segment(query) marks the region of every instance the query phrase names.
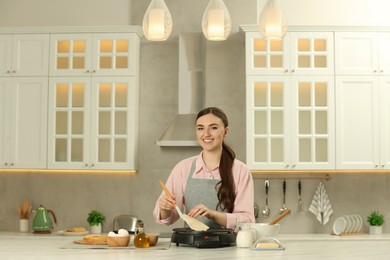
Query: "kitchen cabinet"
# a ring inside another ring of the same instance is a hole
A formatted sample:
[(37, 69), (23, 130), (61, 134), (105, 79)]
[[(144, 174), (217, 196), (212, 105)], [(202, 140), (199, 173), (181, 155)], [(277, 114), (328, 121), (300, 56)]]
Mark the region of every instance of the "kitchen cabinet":
[(0, 34), (0, 76), (48, 76), (49, 58), (49, 34)]
[(390, 76), (336, 76), (336, 83), (337, 87), (336, 96), (336, 105), (337, 109), (336, 113), (337, 137), (336, 148), (338, 169), (390, 169)]
[(330, 169), (335, 167), (334, 142), (335, 138), (334, 123), (334, 82), (333, 77), (329, 76), (247, 76), (247, 164), (251, 169), (272, 170), (283, 169), (287, 170), (310, 169)]
[(0, 77), (0, 168), (46, 168), (47, 122), (47, 90), (48, 84), (47, 77)]
[(260, 33), (256, 32), (246, 32), (246, 74), (249, 75), (334, 75), (334, 59), (333, 36), (333, 32), (288, 32), (283, 40), (266, 40), (261, 37)]
[(48, 166), (53, 169), (137, 169), (138, 99), (138, 92), (137, 83), (134, 77), (118, 77), (50, 77), (48, 148), (49, 153)]
[(337, 146), (337, 169), (390, 169), (390, 163), (390, 93), (390, 33), (384, 32), (336, 32), (335, 36), (336, 50), (336, 104)]
[(138, 72), (138, 60), (139, 36), (133, 33), (81, 33), (76, 34), (52, 34), (50, 42), (51, 51), (50, 60), (50, 76), (86, 76), (90, 75), (97, 76), (135, 76)]
[(335, 32), (335, 56), (336, 54), (335, 65), (336, 75), (390, 75), (390, 32)]
[(335, 169), (335, 153), (334, 143), (335, 139), (334, 118), (334, 68), (333, 33), (327, 32), (289, 32), (283, 40), (263, 40), (258, 32), (246, 32), (246, 93), (247, 135), (246, 139), (247, 151), (247, 163), (252, 170), (291, 170), (314, 169)]

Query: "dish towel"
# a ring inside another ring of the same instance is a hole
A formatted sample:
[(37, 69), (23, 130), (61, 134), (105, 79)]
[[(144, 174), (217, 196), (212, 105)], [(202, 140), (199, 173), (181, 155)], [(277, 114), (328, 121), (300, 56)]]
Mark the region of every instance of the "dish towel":
[(325, 226), (329, 219), (333, 212), (331, 204), (323, 183), (321, 182), (320, 182), (314, 195), (311, 204), (309, 208), (309, 211), (313, 213), (321, 224)]

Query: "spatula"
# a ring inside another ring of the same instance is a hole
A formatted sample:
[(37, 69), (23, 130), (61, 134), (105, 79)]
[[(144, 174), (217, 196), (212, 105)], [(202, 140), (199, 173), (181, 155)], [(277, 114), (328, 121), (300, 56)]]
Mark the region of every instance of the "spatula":
[[(193, 230), (198, 231), (205, 231), (209, 229), (209, 227), (197, 219), (182, 213), (180, 209), (177, 205), (175, 205), (175, 209), (176, 209), (181, 219), (186, 222), (189, 227)], [(160, 180), (160, 184), (164, 191), (169, 197), (173, 197), (173, 196), (162, 181), (163, 180)]]

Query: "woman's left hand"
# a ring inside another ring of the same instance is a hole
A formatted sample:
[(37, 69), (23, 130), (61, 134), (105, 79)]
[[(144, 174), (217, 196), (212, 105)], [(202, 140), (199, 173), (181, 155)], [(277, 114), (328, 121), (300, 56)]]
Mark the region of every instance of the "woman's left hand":
[(212, 219), (214, 215), (215, 211), (213, 210), (208, 209), (205, 205), (201, 204), (200, 204), (192, 208), (188, 213), (188, 215), (195, 218), (201, 216), (206, 217), (210, 219), (210, 218)]

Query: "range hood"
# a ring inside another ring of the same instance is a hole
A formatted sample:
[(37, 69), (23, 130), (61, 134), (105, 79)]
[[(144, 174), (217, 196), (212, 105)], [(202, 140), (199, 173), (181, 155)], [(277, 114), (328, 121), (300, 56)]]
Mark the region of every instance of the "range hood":
[(203, 37), (202, 33), (184, 33), (179, 36), (179, 58), (178, 99), (178, 113), (174, 119), (161, 137), (156, 143), (158, 146), (199, 146), (195, 134), (195, 122), (197, 114), (203, 107), (204, 79), (203, 69), (204, 65), (203, 58)]

